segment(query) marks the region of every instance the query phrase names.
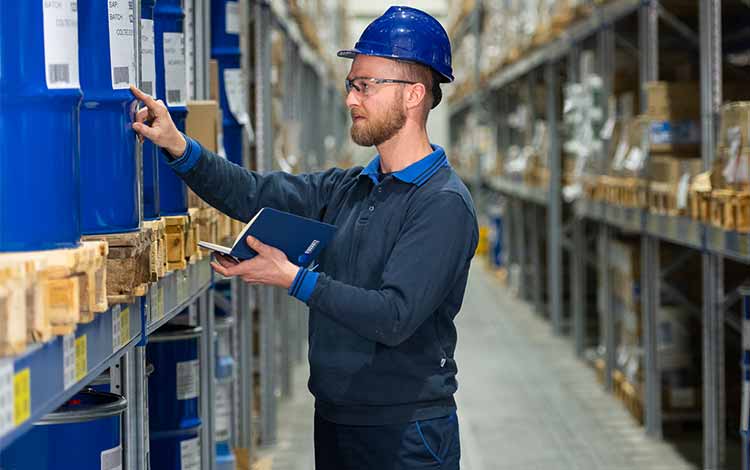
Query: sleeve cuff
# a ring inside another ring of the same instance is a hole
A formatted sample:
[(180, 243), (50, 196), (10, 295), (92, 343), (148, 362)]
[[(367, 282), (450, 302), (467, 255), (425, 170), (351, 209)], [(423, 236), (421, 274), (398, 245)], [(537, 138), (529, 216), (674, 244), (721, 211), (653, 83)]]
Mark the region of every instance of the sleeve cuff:
[(164, 158), (167, 164), (176, 172), (181, 174), (185, 174), (195, 167), (202, 154), (202, 147), (197, 141), (183, 134), (187, 144), (185, 151), (179, 158), (175, 159), (165, 150), (161, 149)]
[(301, 267), (288, 291), (289, 295), (290, 295), (305, 303), (309, 300), (318, 281), (319, 273), (311, 271), (305, 268)]

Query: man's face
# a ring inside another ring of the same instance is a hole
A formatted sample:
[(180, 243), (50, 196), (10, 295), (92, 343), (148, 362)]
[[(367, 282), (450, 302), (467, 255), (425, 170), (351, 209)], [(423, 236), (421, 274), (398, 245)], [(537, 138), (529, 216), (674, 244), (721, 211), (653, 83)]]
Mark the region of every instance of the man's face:
[[(406, 121), (406, 115), (403, 104), (404, 85), (391, 83), (377, 84), (370, 82), (366, 82), (366, 92), (361, 86), (359, 91), (352, 89), (347, 96), (346, 103), (352, 118), (351, 136), (354, 142), (362, 146), (376, 146), (392, 138), (404, 125)], [(402, 79), (393, 61), (383, 58), (370, 56), (358, 55), (353, 61), (347, 79), (368, 78)]]

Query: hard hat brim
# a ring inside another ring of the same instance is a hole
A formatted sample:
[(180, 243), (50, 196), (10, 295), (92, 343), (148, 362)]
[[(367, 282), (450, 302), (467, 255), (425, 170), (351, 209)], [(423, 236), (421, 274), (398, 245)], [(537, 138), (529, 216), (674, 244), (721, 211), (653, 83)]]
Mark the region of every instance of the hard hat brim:
[[(397, 55), (380, 54), (371, 52), (365, 52), (355, 48), (353, 49), (346, 49), (337, 51), (337, 56), (342, 58), (353, 59), (358, 55), (364, 55), (387, 58), (396, 60), (404, 58)], [(433, 69), (438, 75), (441, 79), (440, 81), (443, 83), (451, 83), (455, 78), (451, 75), (447, 75), (438, 71)], [(422, 64), (431, 68), (428, 64)]]

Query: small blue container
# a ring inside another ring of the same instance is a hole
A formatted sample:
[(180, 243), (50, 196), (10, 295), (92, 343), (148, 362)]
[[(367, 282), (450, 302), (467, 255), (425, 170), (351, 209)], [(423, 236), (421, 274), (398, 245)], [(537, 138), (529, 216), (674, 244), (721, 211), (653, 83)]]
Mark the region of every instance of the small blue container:
[[(160, 218), (159, 182), (159, 158), (158, 149), (149, 139), (144, 139), (142, 151), (143, 157), (143, 218), (148, 221)], [(156, 96), (156, 75), (155, 44), (142, 39), (142, 79), (141, 84), (142, 90), (152, 96)], [(153, 41), (155, 0), (141, 0), (141, 24), (142, 38), (146, 38), (146, 31), (150, 32), (148, 36)], [(153, 55), (145, 53), (145, 49), (154, 50)]]
[[(76, 28), (61, 30), (44, 26), (43, 1), (2, 1), (0, 8), (0, 252), (39, 250), (76, 247), (81, 237), (79, 201), (79, 107), (82, 96), (77, 78), (77, 68), (54, 59), (45, 64), (45, 34), (48, 42), (67, 44), (77, 56)], [(72, 22), (78, 19), (74, 12), (70, 15)]]
[[(121, 417), (127, 406), (127, 402), (123, 396), (84, 389), (56, 411), (47, 415), (34, 425), (31, 430), (21, 436), (0, 454), (0, 467), (4, 470), (59, 470), (63, 469), (88, 470), (99, 470), (103, 468), (115, 468), (117, 462), (122, 462), (121, 437)], [(105, 467), (105, 462), (112, 465)]]
[(203, 328), (187, 326), (167, 324), (150, 336), (146, 351), (147, 361), (155, 366), (155, 371), (149, 378), (150, 428), (152, 432), (157, 431), (169, 432), (194, 428), (200, 425), (199, 408), (200, 381), (199, 368), (199, 339)]
[(231, 336), (233, 321), (233, 317), (216, 317), (215, 323), (216, 337), (216, 356), (215, 379), (216, 401), (214, 406), (216, 419), (215, 424), (216, 454), (217, 470), (234, 470), (236, 466), (236, 459), (231, 447), (233, 406), (233, 383), (235, 364), (231, 351)]
[(80, 114), (81, 221), (83, 234), (103, 234), (135, 231), (139, 229), (141, 215), (135, 146), (136, 136), (132, 128), (137, 103), (128, 88), (135, 80), (132, 10), (126, 2), (118, 2), (116, 8), (100, 0), (79, 0), (79, 53), (81, 86), (84, 96)]
[[(165, 64), (168, 60), (165, 56), (165, 33), (183, 33), (184, 12), (181, 6), (181, 0), (158, 0), (154, 9), (155, 46), (156, 56), (156, 92), (158, 98), (164, 100), (167, 105), (174, 123), (181, 132), (185, 132), (186, 119), (188, 111), (186, 105), (174, 105), (175, 102), (186, 102), (187, 96), (176, 97), (174, 91), (167, 93)], [(163, 156), (159, 155), (158, 159), (160, 212), (162, 216), (187, 215), (187, 190), (185, 185), (182, 181), (166, 163)], [(186, 91), (185, 85), (181, 91)]]
[(240, 70), (241, 64), (241, 51), (239, 41), (239, 33), (238, 2), (234, 0), (211, 0), (211, 56), (218, 61), (220, 102), (222, 113), (223, 143), (227, 159), (241, 166), (243, 165), (243, 140), (242, 136), (243, 130), (242, 126), (231, 112), (225, 86), (225, 70), (231, 69)]

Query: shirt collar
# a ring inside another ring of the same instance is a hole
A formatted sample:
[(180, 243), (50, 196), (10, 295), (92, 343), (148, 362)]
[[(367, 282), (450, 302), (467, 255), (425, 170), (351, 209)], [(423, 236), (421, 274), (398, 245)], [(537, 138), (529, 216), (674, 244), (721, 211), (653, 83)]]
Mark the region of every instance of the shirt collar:
[[(393, 176), (404, 182), (421, 186), (425, 183), (440, 169), (449, 165), (444, 149), (436, 145), (431, 145), (433, 152), (420, 160), (397, 172), (393, 172)], [(380, 167), (380, 155), (376, 155), (374, 159), (361, 171), (360, 176), (368, 176), (375, 184), (379, 183), (378, 178), (378, 174)]]

